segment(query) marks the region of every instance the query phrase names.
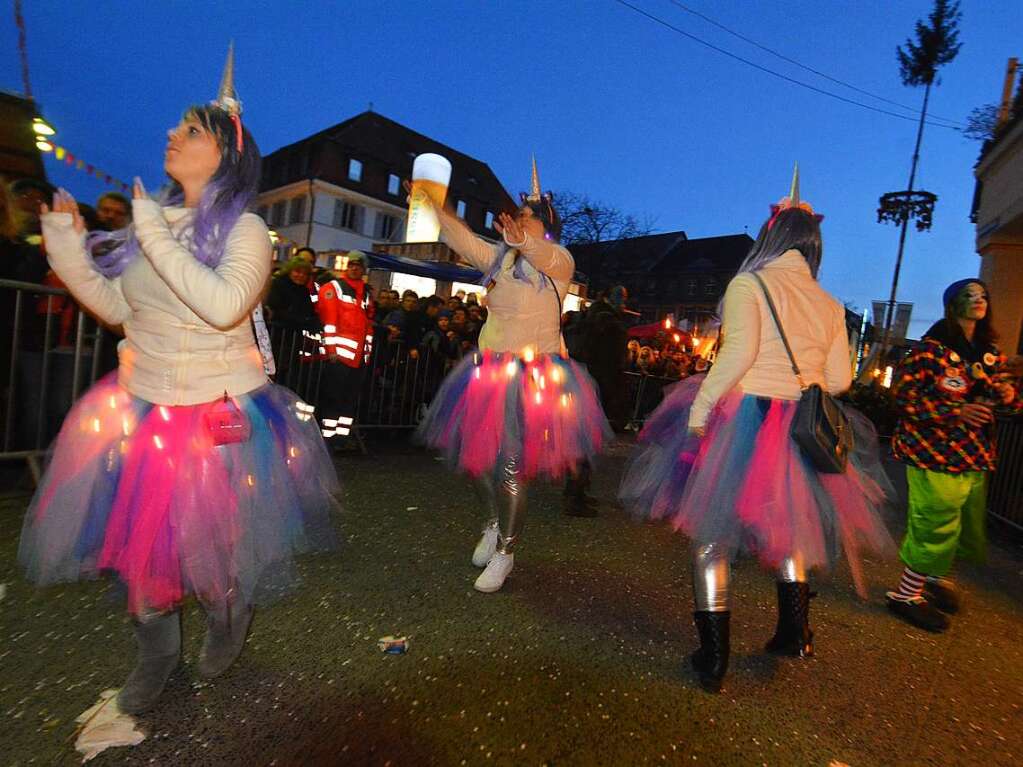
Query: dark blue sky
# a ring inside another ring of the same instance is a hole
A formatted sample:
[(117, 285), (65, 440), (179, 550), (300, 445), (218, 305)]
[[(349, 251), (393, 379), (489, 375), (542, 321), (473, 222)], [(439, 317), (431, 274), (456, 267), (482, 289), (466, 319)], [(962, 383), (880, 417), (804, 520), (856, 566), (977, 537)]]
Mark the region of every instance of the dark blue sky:
[[(237, 84), (248, 124), (266, 153), (373, 106), (375, 110), (488, 162), (512, 193), (527, 187), (530, 152), (537, 154), (544, 188), (576, 190), (654, 220), (657, 231), (684, 229), (692, 238), (758, 229), (773, 202), (786, 193), (793, 160), (801, 163), (803, 196), (825, 214), (823, 284), (840, 298), (864, 307), (872, 298), (887, 298), (898, 230), (876, 223), (877, 197), (906, 185), (916, 123), (861, 109), (805, 90), (715, 53), (609, 0), (494, 2), (152, 2), (25, 2), (33, 91), (63, 144), (83, 158), (128, 181), (138, 173), (151, 188), (160, 185), (164, 133), (187, 104), (213, 97), (229, 37), (237, 42)], [(900, 85), (894, 50), (930, 10), (930, 0), (792, 3), (689, 0), (684, 4), (803, 63), (905, 105), (919, 105), (923, 92)], [(968, 220), (978, 144), (949, 129), (926, 128), (918, 184), (940, 196), (933, 229), (925, 234), (910, 231), (900, 299), (916, 302), (914, 333), (939, 314), (940, 294), (947, 282), (978, 273), (973, 227)], [(998, 100), (1007, 57), (1019, 54), (1023, 15), (1018, 0), (963, 0), (962, 53), (945, 70), (932, 98), (932, 113), (962, 122), (973, 107)], [(682, 29), (778, 71), (879, 107), (902, 111), (831, 84), (735, 39), (665, 0), (629, 0)], [(0, 88), (21, 91), (14, 25), (5, 21), (0, 30)], [(52, 179), (90, 202), (104, 189), (99, 182), (49, 162)]]

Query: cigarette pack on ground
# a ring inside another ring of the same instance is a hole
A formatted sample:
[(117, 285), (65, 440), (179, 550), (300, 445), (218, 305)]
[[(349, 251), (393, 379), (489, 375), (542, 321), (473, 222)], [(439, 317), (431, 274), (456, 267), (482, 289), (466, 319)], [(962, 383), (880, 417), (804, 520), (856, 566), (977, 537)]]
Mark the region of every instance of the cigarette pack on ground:
[(381, 652), (389, 654), (403, 654), (407, 653), (409, 646), (409, 641), (407, 637), (395, 637), (390, 635), (378, 639), (378, 647)]

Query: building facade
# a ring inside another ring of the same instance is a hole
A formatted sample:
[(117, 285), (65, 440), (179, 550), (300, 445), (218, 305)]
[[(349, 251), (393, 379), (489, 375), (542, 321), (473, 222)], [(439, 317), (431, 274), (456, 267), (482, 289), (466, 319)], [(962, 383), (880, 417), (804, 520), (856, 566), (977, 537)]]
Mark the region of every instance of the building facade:
[(1007, 354), (1023, 354), (1023, 78), (1021, 80), (1014, 103), (1006, 105), (1006, 119), (998, 127), (993, 138), (986, 142), (975, 169), (976, 185), (973, 214), (976, 225), (976, 248), (981, 259), (980, 276), (987, 284), (992, 299), (994, 324), (1000, 336), (1000, 346)]
[(34, 178), (46, 181), (46, 176), (42, 156), (36, 146), (36, 136), (32, 127), (33, 121), (38, 115), (37, 106), (34, 101), (12, 93), (0, 91), (0, 176), (8, 181), (24, 178)]
[(374, 243), (402, 242), (407, 208), (403, 181), (410, 179), (414, 158), (421, 153), (437, 153), (447, 158), (453, 166), (448, 198), (455, 210), (475, 232), (490, 239), (497, 237), (492, 224), (498, 212), (514, 210), (515, 203), (488, 166), (484, 163), (373, 112), (365, 112), (265, 156), (257, 211), (280, 237), (279, 256), (298, 246), (308, 246), (318, 251), (371, 250)]
[(626, 239), (570, 246), (578, 268), (587, 283), (589, 295), (594, 296), (615, 285), (624, 285), (629, 293), (629, 307), (641, 313), (640, 322), (651, 322), (672, 315), (678, 320), (688, 319), (698, 327), (705, 326), (714, 316), (723, 292), (750, 250), (753, 240), (746, 234), (691, 239), (682, 231)]

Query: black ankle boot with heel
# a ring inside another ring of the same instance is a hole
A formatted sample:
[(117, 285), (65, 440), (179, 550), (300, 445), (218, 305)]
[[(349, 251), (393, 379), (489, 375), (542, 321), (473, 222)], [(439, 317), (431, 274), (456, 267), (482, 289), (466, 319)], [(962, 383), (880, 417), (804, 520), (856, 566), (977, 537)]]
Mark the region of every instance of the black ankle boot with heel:
[(772, 654), (806, 658), (814, 654), (813, 633), (810, 629), (808, 620), (810, 599), (816, 595), (811, 593), (808, 584), (804, 582), (777, 582), (778, 620), (775, 635), (768, 642), (765, 649)]
[(698, 676), (701, 686), (708, 692), (719, 693), (727, 670), (730, 652), (730, 611), (715, 612), (695, 611), (694, 618), (700, 641), (700, 648), (691, 655), (691, 663)]

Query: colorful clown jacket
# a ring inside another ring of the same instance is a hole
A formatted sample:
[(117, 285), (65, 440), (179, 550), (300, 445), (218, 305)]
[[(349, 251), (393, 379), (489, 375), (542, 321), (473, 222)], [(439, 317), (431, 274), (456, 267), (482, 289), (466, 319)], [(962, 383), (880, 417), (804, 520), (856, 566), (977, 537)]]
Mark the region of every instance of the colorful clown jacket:
[(901, 417), (893, 439), (893, 450), (897, 458), (918, 468), (955, 474), (971, 471), (993, 471), (996, 465), (995, 424), (988, 424), (979, 428), (960, 422), (959, 417), (961, 407), (968, 403), (988, 404), (1001, 413), (1020, 412), (1022, 408), (1018, 390), (1014, 403), (1004, 407), (993, 388), (995, 382), (1008, 380), (1003, 372), (1005, 360), (994, 346), (978, 351), (968, 344), (958, 328), (947, 329), (943, 320), (928, 331), (920, 345), (899, 367), (893, 389)]

